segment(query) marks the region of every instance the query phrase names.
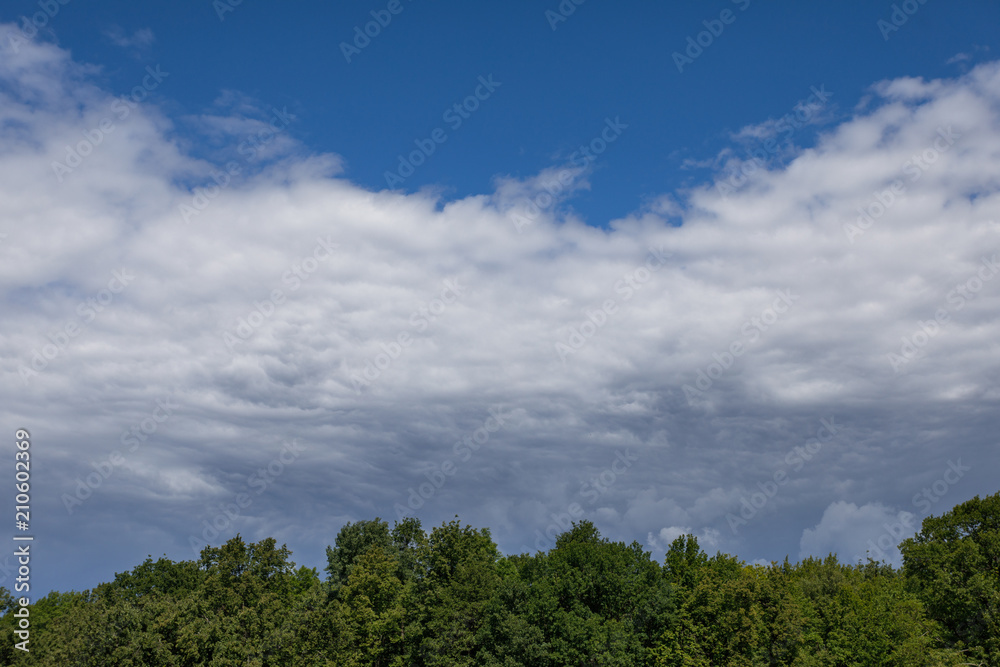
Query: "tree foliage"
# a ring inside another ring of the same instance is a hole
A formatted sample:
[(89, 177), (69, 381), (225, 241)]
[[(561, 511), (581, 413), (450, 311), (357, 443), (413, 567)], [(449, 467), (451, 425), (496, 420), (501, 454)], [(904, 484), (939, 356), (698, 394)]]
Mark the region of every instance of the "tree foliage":
[(931, 615), (943, 624), (949, 643), (963, 652), (970, 663), (1000, 665), (1000, 493), (981, 499), (977, 496), (957, 506), (940, 517), (929, 516), (923, 521), (920, 533), (899, 545), (904, 559), (903, 569), (911, 590), (915, 591)]
[(941, 516), (926, 518), (919, 534), (902, 542), (903, 569), (876, 562), (843, 564), (834, 557), (751, 566), (728, 554), (706, 555), (693, 535), (678, 536), (658, 563), (641, 545), (609, 541), (587, 520), (572, 525), (548, 552), (502, 556), (488, 531), (451, 521), (425, 532), (416, 518), (389, 525), (380, 519), (345, 524), (327, 551), (326, 577), (292, 562), (289, 550), (270, 539), (248, 544), (238, 535), (219, 547), (205, 547), (197, 561), (147, 560), (86, 592), (52, 593), (30, 605), (31, 653), (14, 649), (17, 603), (8, 590), (0, 588), (0, 665), (225, 667), (230, 666), (491, 666), (637, 666), (706, 667), (715, 665), (808, 667), (973, 665), (1000, 666), (1000, 494), (969, 500)]

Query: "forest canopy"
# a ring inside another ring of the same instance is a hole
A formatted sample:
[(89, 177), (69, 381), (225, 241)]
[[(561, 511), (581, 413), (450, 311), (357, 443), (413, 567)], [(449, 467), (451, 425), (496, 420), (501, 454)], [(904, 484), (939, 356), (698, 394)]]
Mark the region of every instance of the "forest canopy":
[(197, 561), (150, 559), (85, 592), (52, 593), (30, 605), (30, 642), (19, 651), (17, 603), (8, 590), (0, 587), (0, 664), (71, 666), (434, 666), (633, 666), (786, 665), (793, 666), (886, 665), (1000, 665), (1000, 495), (964, 502), (941, 516), (925, 518), (919, 532), (899, 545), (904, 561), (899, 570), (884, 562), (840, 563), (835, 556), (753, 566), (727, 554), (707, 555), (693, 535), (678, 536), (659, 563), (637, 543), (609, 542), (590, 521), (574, 523), (547, 553), (502, 555), (487, 529), (476, 529), (454, 520), (425, 531), (417, 519), (407, 518), (391, 526), (379, 518), (346, 524), (328, 549), (325, 571), (296, 566), (288, 549), (271, 538), (248, 544), (238, 535), (219, 547), (205, 547)]

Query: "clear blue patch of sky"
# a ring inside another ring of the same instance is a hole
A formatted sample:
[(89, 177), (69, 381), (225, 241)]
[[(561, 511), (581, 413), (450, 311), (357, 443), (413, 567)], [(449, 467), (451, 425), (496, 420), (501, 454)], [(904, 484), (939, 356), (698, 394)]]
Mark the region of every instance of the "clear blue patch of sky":
[[(348, 63), (340, 47), (390, 4), (386, 1), (334, 3), (245, 0), (219, 17), (218, 2), (203, 0), (151, 3), (69, 0), (42, 31), (73, 54), (74, 59), (102, 66), (101, 83), (122, 95), (141, 82), (148, 65), (170, 73), (153, 95), (174, 116), (205, 113), (226, 89), (241, 92), (267, 107), (286, 108), (297, 117), (286, 130), (313, 152), (334, 152), (345, 158), (345, 177), (372, 190), (386, 189), (385, 171), (396, 171), (400, 158), (440, 127), (448, 137), (398, 188), (411, 192), (427, 186), (440, 187), (447, 199), (491, 192), (495, 175), (530, 176), (569, 157), (578, 147), (599, 136), (607, 118), (620, 118), (629, 128), (595, 161), (590, 190), (577, 194), (569, 205), (591, 224), (603, 226), (656, 196), (703, 182), (711, 171), (685, 168), (685, 161), (706, 161), (733, 144), (729, 135), (742, 127), (785, 115), (820, 85), (833, 93), (828, 114), (850, 115), (873, 81), (902, 76), (953, 77), (978, 61), (997, 57), (1000, 4), (983, 0), (958, 3), (927, 0), (885, 38), (878, 21), (892, 21), (893, 3), (856, 0), (823, 4), (724, 0), (674, 3), (586, 1), (579, 5), (553, 29), (545, 11), (559, 12), (560, 2), (447, 2), (400, 0), (401, 11)], [(502, 83), (457, 129), (442, 114), (476, 90), (480, 75)], [(686, 51), (689, 37), (719, 26), (709, 45), (679, 72), (672, 54)], [(9, 0), (0, 11), (0, 20), (10, 21), (42, 11), (37, 1)], [(108, 34), (127, 37), (147, 27), (156, 38), (151, 44), (120, 45)], [(814, 127), (791, 137), (800, 146), (814, 141)], [(946, 62), (958, 53), (968, 53), (972, 59)], [(713, 23), (727, 10), (730, 24)]]

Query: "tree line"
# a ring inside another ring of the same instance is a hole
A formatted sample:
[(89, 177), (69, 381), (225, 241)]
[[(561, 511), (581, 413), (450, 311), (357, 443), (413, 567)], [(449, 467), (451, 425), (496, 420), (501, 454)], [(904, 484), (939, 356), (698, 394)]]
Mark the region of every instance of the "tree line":
[(219, 547), (206, 547), (195, 562), (151, 558), (113, 580), (81, 592), (53, 592), (30, 605), (30, 653), (15, 649), (18, 605), (7, 589), (0, 587), (0, 665), (151, 667), (155, 666), (491, 666), (778, 666), (976, 665), (1000, 667), (1000, 495), (964, 502), (941, 516), (925, 518), (919, 533), (899, 544), (904, 562), (899, 570), (884, 562), (842, 563), (835, 556), (753, 566), (722, 552), (709, 557), (691, 534), (676, 538), (660, 563), (636, 541), (629, 545), (604, 539), (590, 521), (575, 522), (547, 553), (502, 555), (487, 529), (476, 529), (453, 520), (426, 532), (416, 518), (406, 518), (391, 527), (379, 518), (345, 524), (328, 550), (326, 571), (294, 566), (289, 550), (271, 538), (248, 544), (238, 535)]

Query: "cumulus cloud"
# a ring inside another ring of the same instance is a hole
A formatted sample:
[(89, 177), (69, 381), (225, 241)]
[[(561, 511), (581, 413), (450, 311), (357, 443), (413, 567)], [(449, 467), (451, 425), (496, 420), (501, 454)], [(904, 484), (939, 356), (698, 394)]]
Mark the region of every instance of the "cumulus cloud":
[(867, 503), (860, 506), (850, 502), (838, 501), (827, 506), (819, 523), (813, 528), (804, 529), (800, 543), (800, 558), (810, 557), (824, 558), (831, 553), (836, 554), (842, 562), (866, 562), (868, 558), (888, 562), (899, 567), (902, 561), (901, 555), (897, 547), (899, 542), (914, 535), (919, 528), (915, 513), (893, 509), (877, 502)]
[(685, 535), (694, 535), (698, 541), (699, 547), (707, 553), (713, 554), (720, 543), (720, 532), (713, 528), (706, 528), (699, 532), (693, 531), (690, 527), (671, 526), (662, 528), (655, 534), (651, 532), (647, 534), (647, 544), (653, 551), (654, 556), (660, 557), (667, 551), (672, 543), (679, 537)]
[[(171, 118), (153, 102), (116, 98), (92, 83), (88, 69), (54, 45), (26, 43), (0, 61), (0, 282), (5, 316), (0, 323), (0, 413), (10, 428), (28, 427), (49, 454), (37, 474), (52, 553), (78, 552), (91, 581), (142, 559), (152, 544), (178, 558), (240, 531), (250, 539), (273, 535), (316, 564), (344, 521), (411, 514), (432, 525), (457, 513), (473, 525), (488, 525), (507, 551), (532, 544), (557, 515), (591, 519), (608, 536), (657, 545), (692, 525), (714, 545), (749, 558), (779, 559), (796, 548), (861, 553), (849, 523), (876, 528), (956, 451), (976, 467), (955, 490), (956, 497), (994, 491), (1000, 280), (995, 280), (1000, 212), (1000, 65), (986, 62), (957, 79), (876, 83), (871, 104), (825, 132), (784, 166), (758, 169), (737, 192), (722, 197), (712, 181), (683, 193), (656, 193), (632, 215), (595, 227), (545, 205), (520, 233), (509, 217), (515, 203), (539, 194), (553, 173), (498, 180), (496, 191), (446, 202), (432, 193), (372, 192), (350, 182), (337, 155), (314, 155), (295, 140), (295, 128), (234, 92), (211, 109)], [(762, 481), (832, 413), (844, 433), (769, 502), (766, 513), (734, 538), (722, 529), (744, 490)], [(586, 182), (581, 170), (560, 197)]]

